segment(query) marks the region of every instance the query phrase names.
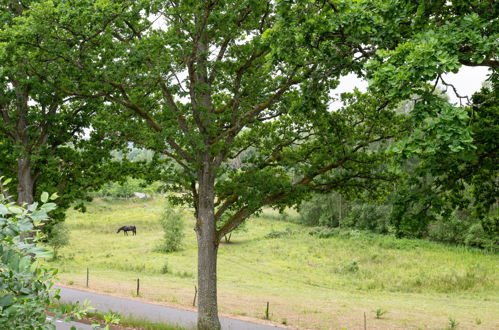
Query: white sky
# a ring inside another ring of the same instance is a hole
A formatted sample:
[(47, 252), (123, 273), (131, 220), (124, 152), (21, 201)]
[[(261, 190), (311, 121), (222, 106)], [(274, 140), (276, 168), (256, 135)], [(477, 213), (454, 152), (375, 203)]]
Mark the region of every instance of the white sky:
[[(487, 67), (476, 67), (462, 66), (458, 73), (454, 74), (455, 73), (444, 74), (443, 77), (446, 83), (454, 85), (459, 95), (469, 97), (478, 90), (480, 90), (489, 73)], [(348, 74), (340, 79), (340, 84), (330, 95), (338, 99), (340, 94), (346, 92), (351, 92), (355, 87), (362, 91), (366, 91), (368, 84), (366, 80), (360, 79), (354, 74)], [(456, 104), (459, 104), (459, 100), (455, 95), (452, 89), (448, 87), (447, 94), (450, 98), (450, 101)], [(341, 102), (335, 101), (330, 103), (335, 110), (341, 106)], [(445, 87), (439, 82), (439, 86), (445, 89)]]

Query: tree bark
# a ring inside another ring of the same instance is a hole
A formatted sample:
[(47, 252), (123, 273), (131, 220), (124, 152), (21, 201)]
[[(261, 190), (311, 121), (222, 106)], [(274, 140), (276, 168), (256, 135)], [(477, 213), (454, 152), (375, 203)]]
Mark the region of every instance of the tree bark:
[(32, 204), (34, 200), (34, 177), (32, 171), (32, 165), (29, 153), (29, 147), (30, 139), (28, 131), (28, 127), (29, 95), (29, 90), (21, 85), (19, 81), (12, 79), (11, 82), (15, 88), (16, 98), (16, 108), (18, 117), (17, 119), (15, 136), (14, 141), (22, 151), (17, 160), (17, 173), (18, 185), (17, 189), (18, 193), (17, 204), (21, 206), (24, 204)]
[(196, 229), (198, 244), (198, 285), (199, 289), (198, 294), (198, 329), (203, 330), (216, 330), (221, 328), (218, 316), (217, 295), (217, 256), (219, 241), (216, 232), (216, 225), (214, 213), (214, 200), (215, 196), (214, 192), (215, 174), (213, 168), (205, 162), (202, 169), (198, 175), (199, 180), (198, 209)]
[(18, 185), (17, 189), (18, 193), (18, 198), (17, 205), (32, 204), (34, 200), (34, 177), (32, 171), (31, 162), (30, 158), (26, 156), (23, 156), (18, 159), (17, 171), (18, 173)]

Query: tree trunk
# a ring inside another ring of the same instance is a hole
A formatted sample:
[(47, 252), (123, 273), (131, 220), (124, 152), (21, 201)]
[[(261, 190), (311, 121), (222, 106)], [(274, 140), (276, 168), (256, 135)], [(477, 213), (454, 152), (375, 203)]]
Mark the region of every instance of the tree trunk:
[(216, 233), (216, 226), (214, 214), (214, 189), (215, 175), (211, 166), (205, 164), (198, 176), (199, 180), (198, 209), (196, 229), (198, 245), (198, 285), (199, 289), (198, 294), (198, 329), (207, 330), (216, 330), (221, 328), (218, 316), (217, 295), (217, 255), (219, 242)]
[(18, 205), (28, 204), (32, 204), (34, 200), (34, 177), (32, 171), (31, 164), (31, 160), (27, 157), (20, 157), (18, 160), (17, 173), (18, 171), (18, 181), (19, 181), (17, 189), (18, 193)]
[(18, 81), (12, 79), (12, 83), (15, 88), (16, 96), (16, 105), (18, 116), (16, 125), (15, 142), (22, 150), (22, 154), (19, 155), (17, 161), (18, 196), (17, 201), (18, 205), (23, 206), (23, 204), (32, 204), (34, 200), (34, 177), (32, 173), (32, 168), (31, 159), (28, 152), (29, 146), (28, 120), (27, 117), (29, 106), (29, 92), (27, 88), (23, 88)]

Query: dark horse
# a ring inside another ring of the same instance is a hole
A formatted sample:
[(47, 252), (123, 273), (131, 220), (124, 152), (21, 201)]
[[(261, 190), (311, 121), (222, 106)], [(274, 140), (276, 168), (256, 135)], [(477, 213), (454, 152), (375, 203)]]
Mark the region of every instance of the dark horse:
[(124, 233), (124, 235), (128, 235), (128, 231), (132, 231), (134, 236), (135, 234), (136, 236), (136, 227), (134, 226), (123, 226), (119, 228), (117, 232), (118, 234), (121, 231), (125, 232)]

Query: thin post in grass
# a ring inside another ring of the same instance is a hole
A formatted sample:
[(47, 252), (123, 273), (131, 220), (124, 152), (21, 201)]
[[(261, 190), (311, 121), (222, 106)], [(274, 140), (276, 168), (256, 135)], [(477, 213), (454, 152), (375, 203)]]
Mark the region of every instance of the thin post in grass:
[(137, 279), (136, 294), (138, 297), (139, 295), (140, 285), (140, 281), (138, 277)]
[(366, 314), (364, 311), (364, 330), (367, 330), (367, 325)]
[(87, 266), (86, 277), (86, 286), (88, 289), (89, 285), (89, 269)]
[(195, 306), (196, 302), (197, 295), (198, 289), (197, 291), (197, 286), (195, 286), (195, 293), (193, 301), (193, 308)]
[(267, 302), (266, 305), (265, 319), (268, 320), (269, 320), (269, 302)]

